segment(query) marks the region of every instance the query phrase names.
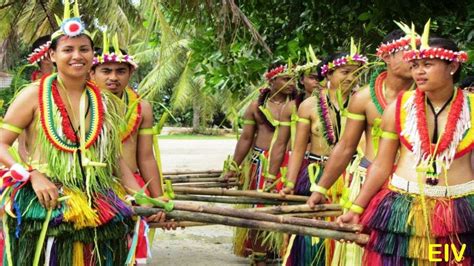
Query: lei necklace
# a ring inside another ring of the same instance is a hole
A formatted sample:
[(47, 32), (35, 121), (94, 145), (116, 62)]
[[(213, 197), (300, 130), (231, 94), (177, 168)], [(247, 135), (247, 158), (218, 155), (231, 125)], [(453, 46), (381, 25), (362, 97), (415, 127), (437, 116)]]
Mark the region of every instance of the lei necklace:
[(370, 94), (372, 101), (376, 107), (378, 113), (382, 115), (385, 108), (386, 108), (387, 104), (384, 95), (383, 90), (384, 92), (384, 82), (387, 76), (387, 72), (385, 71), (381, 73), (379, 72), (375, 72), (371, 78), (370, 81)]
[(323, 135), (329, 145), (334, 145), (337, 141), (337, 137), (333, 126), (331, 120), (329, 106), (329, 100), (324, 93), (322, 91), (318, 98), (317, 111), (317, 113), (322, 124)]
[(414, 92), (406, 92), (400, 95), (397, 104), (397, 119), (396, 124), (400, 137), (400, 141), (410, 150), (414, 153), (418, 166), (428, 168), (422, 171), (427, 172), (427, 184), (434, 185), (438, 184), (438, 177), (442, 169), (437, 165), (442, 164), (447, 170), (453, 160), (472, 148), (473, 133), (471, 127), (471, 116), (470, 103), (472, 106), (472, 100), (468, 100), (460, 89), (456, 89), (450, 104), (445, 130), (438, 140), (436, 144), (433, 144), (430, 138), (426, 117), (426, 100), (425, 93), (418, 89)]
[(138, 94), (129, 87), (124, 90), (123, 98), (125, 103), (127, 107), (126, 119), (127, 123), (126, 127), (122, 133), (122, 142), (125, 142), (138, 128), (140, 123), (142, 111), (140, 103)]
[[(57, 73), (41, 78), (39, 89), (39, 104), (41, 125), (47, 138), (54, 146), (60, 150), (73, 153), (79, 149), (79, 141), (75, 131), (71, 126), (66, 108), (59, 94), (57, 86)], [(89, 124), (89, 129), (85, 136), (85, 149), (94, 144), (101, 132), (104, 119), (104, 109), (102, 99), (98, 87), (91, 82), (87, 82), (85, 91), (90, 108), (91, 116)], [(55, 120), (56, 112), (60, 113), (61, 125), (57, 125)], [(62, 128), (62, 133), (57, 130), (60, 127)]]

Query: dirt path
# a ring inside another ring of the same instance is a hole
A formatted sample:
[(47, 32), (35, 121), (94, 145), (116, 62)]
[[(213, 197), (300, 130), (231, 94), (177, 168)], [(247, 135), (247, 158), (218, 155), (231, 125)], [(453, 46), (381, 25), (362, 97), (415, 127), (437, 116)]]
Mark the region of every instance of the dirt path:
[[(157, 234), (152, 249), (153, 257), (151, 265), (244, 265), (248, 265), (248, 260), (237, 257), (232, 254), (232, 236), (233, 228), (216, 225), (187, 228), (183, 230), (178, 228), (176, 231), (167, 231), (157, 230)], [(197, 140), (175, 139), (167, 139), (159, 141), (162, 156), (163, 172), (209, 170), (217, 170), (222, 168), (222, 164), (228, 154), (232, 154), (236, 143), (235, 139), (213, 139)]]

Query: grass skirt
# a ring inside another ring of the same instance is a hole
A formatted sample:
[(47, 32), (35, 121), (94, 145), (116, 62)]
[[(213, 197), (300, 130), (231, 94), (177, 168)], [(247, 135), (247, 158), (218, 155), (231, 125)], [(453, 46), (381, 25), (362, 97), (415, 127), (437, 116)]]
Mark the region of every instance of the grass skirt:
[[(300, 266), (313, 265), (322, 266), (326, 265), (327, 260), (326, 257), (326, 247), (329, 243), (328, 240), (302, 235), (293, 235), (290, 237), (289, 252), (285, 261), (287, 266)], [(308, 165), (312, 162), (306, 158), (305, 158), (302, 163), (295, 186), (295, 194), (298, 195), (311, 196), (310, 187), (311, 185), (309, 180), (308, 169)], [(321, 170), (315, 181), (317, 182), (323, 173), (321, 165)]]
[[(65, 191), (64, 195), (71, 197), (54, 210), (53, 210), (46, 235), (46, 240), (43, 245), (39, 265), (44, 265), (46, 260), (48, 265), (123, 265), (127, 256), (128, 248), (127, 237), (133, 229), (132, 212), (130, 208), (116, 196), (112, 190), (95, 194), (92, 200), (92, 208), (88, 207), (87, 200), (83, 206), (77, 204), (85, 197), (84, 193), (74, 191)], [(7, 218), (8, 234), (11, 258), (14, 265), (32, 265), (34, 257), (36, 244), (39, 238), (47, 212), (39, 203), (30, 184), (26, 184), (15, 196), (15, 208), (16, 218), (5, 215), (3, 219)], [(7, 265), (7, 256), (4, 256), (3, 265)]]
[[(234, 253), (239, 256), (246, 257), (251, 256), (254, 250), (260, 252), (263, 246), (266, 251), (268, 258), (278, 258), (283, 247), (283, 234), (281, 233), (264, 231), (252, 230), (237, 227), (234, 232), (234, 241), (233, 245)], [(264, 174), (265, 161), (268, 157), (268, 151), (255, 147), (249, 155), (247, 159), (250, 163), (250, 166), (248, 172), (243, 174), (246, 175), (244, 183), (243, 190), (255, 190), (262, 191), (265, 183)], [(238, 207), (244, 208), (253, 206), (246, 205)], [(255, 207), (261, 207), (260, 205)]]
[[(362, 222), (370, 231), (370, 240), (366, 246), (363, 261), (364, 265), (428, 265), (430, 257), (430, 244), (442, 244), (442, 248), (437, 246), (437, 250), (443, 253), (434, 257), (443, 259), (437, 265), (473, 265), (474, 247), (474, 192), (457, 198), (435, 198), (425, 197), (424, 203), (420, 195), (408, 193), (389, 187), (381, 190), (370, 202), (362, 218)], [(461, 250), (461, 245), (465, 243), (464, 260), (456, 264), (455, 255), (452, 251), (451, 244), (455, 246), (457, 251)], [(444, 251), (444, 244), (449, 244), (450, 247), (446, 255)], [(450, 263), (444, 261), (445, 255), (449, 258)]]

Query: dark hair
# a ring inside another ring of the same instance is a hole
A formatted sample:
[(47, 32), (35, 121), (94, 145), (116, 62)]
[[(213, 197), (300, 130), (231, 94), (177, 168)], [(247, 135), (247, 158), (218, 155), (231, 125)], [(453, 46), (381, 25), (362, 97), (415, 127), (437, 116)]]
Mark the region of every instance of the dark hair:
[[(103, 49), (101, 48), (95, 48), (95, 55), (98, 55), (103, 53)], [(115, 53), (115, 48), (113, 47), (109, 47), (109, 53)], [(122, 54), (124, 55), (128, 55), (128, 54), (125, 50), (121, 49), (119, 49)]]
[(42, 45), (50, 41), (51, 37), (50, 35), (44, 35), (35, 40), (32, 45), (31, 52), (35, 52), (33, 51), (38, 48)]
[(469, 87), (473, 87), (474, 85), (474, 76), (470, 76), (466, 77), (462, 82), (461, 80), (460, 87), (463, 89)]
[[(56, 38), (51, 42), (50, 49), (55, 50), (56, 50), (59, 41), (64, 35), (61, 36)], [(92, 49), (94, 49), (94, 43), (90, 36), (89, 36), (85, 34), (81, 34), (79, 35), (71, 38), (78, 38), (76, 37), (86, 36), (89, 40), (91, 44)]]
[[(445, 49), (455, 51), (455, 52), (460, 50), (459, 49), (455, 42), (449, 39), (444, 38), (440, 37), (430, 37), (429, 40), (429, 46), (432, 47), (444, 48)], [(453, 82), (456, 83), (459, 81), (462, 68), (461, 64), (459, 64), (459, 67), (453, 76)], [(449, 63), (449, 60), (445, 62)]]
[(385, 44), (393, 41), (395, 41), (406, 36), (406, 34), (400, 29), (396, 29), (387, 34), (381, 42)]
[[(317, 66), (310, 69), (310, 73), (316, 73), (317, 75), (317, 80), (320, 81), (324, 80), (325, 77), (321, 74), (321, 69), (324, 64), (324, 60), (319, 63), (318, 64)], [(301, 73), (299, 78), (301, 81), (304, 77), (305, 75), (304, 71), (303, 73)], [(302, 65), (306, 64), (306, 61), (303, 61)]]
[[(103, 49), (101, 48), (95, 48), (94, 51), (94, 56), (101, 55), (103, 53)], [(109, 47), (109, 53), (115, 53), (115, 48), (113, 47)], [(128, 53), (124, 50), (120, 48), (119, 47), (120, 52), (124, 55), (128, 55)], [(99, 65), (93, 65), (91, 69), (93, 71), (95, 71), (95, 68)], [(131, 64), (126, 64), (129, 66), (129, 70), (133, 70), (131, 69), (133, 68)]]

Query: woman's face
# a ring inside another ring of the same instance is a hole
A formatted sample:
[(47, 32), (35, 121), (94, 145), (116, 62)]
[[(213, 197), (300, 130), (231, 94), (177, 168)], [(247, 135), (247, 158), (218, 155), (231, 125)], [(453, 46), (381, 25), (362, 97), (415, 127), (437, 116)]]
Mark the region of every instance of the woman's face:
[(411, 73), (414, 80), (418, 88), (423, 91), (434, 91), (440, 88), (446, 87), (448, 86), (452, 87), (453, 78), (451, 73), (455, 73), (457, 69), (457, 65), (453, 63), (446, 63), (448, 62), (443, 60), (437, 59), (420, 59), (411, 61)]
[(55, 50), (51, 50), (51, 60), (56, 63), (58, 73), (74, 78), (82, 78), (87, 76), (91, 68), (94, 54), (90, 39), (84, 35), (71, 38), (67, 36), (63, 36), (59, 39)]
[(361, 66), (359, 65), (347, 65), (336, 68), (335, 70), (328, 74), (327, 78), (330, 82), (331, 89), (335, 89), (340, 88), (344, 91), (349, 91), (358, 84), (358, 81), (356, 75), (356, 70)]

